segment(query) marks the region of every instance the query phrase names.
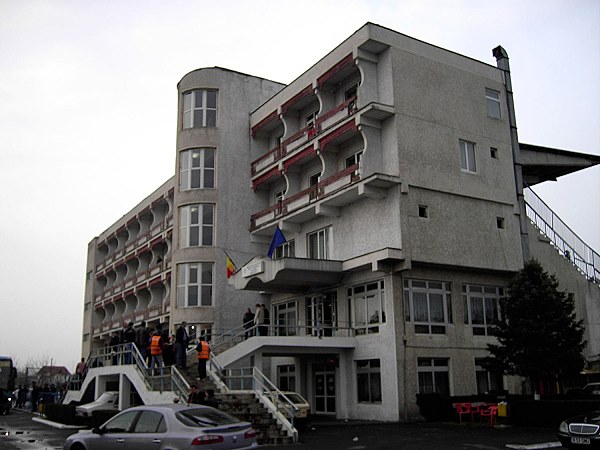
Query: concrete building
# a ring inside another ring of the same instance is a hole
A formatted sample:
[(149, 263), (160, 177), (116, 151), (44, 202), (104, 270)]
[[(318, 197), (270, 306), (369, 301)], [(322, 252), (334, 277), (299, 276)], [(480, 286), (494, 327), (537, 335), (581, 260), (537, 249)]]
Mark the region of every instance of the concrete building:
[[(104, 344), (108, 334), (121, 328), (124, 322), (162, 324), (171, 331), (185, 319), (191, 334), (210, 338), (222, 368), (257, 367), (281, 389), (301, 392), (311, 403), (312, 413), (355, 419), (397, 420), (417, 416), (416, 393), (434, 391), (457, 396), (501, 389), (520, 391), (520, 381), (484, 371), (479, 360), (487, 355), (490, 325), (501, 316), (499, 300), (506, 295), (507, 282), (533, 256), (560, 279), (561, 287), (574, 295), (578, 315), (586, 322), (587, 360), (592, 365), (600, 355), (599, 302), (600, 257), (569, 230), (548, 219), (552, 213), (527, 187), (600, 163), (600, 157), (518, 143), (508, 57), (501, 47), (494, 49), (496, 67), (368, 23), (287, 86), (220, 68), (199, 69), (184, 76), (178, 86), (179, 100), (175, 176), (89, 244), (83, 339), (84, 355)], [(271, 319), (267, 334), (225, 346), (226, 336), (240, 336), (243, 311), (257, 303), (267, 303)], [(265, 256), (277, 228), (287, 239), (270, 258)], [(225, 265), (228, 254), (240, 269), (227, 281)]]

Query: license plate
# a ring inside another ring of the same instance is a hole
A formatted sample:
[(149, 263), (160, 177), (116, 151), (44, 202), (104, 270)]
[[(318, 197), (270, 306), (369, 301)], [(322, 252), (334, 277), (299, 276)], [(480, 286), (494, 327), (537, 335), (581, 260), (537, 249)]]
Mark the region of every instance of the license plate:
[(588, 445), (591, 443), (589, 438), (575, 437), (571, 437), (571, 443), (575, 444)]

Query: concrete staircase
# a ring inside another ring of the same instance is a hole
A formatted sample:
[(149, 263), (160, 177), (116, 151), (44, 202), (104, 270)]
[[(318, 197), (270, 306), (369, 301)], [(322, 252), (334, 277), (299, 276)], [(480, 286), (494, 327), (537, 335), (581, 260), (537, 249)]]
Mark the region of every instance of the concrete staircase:
[(218, 393), (215, 396), (219, 402), (219, 409), (232, 415), (242, 420), (252, 423), (253, 428), (259, 432), (257, 440), (259, 444), (263, 445), (268, 444), (289, 444), (293, 443), (293, 439), (286, 434), (281, 428), (265, 406), (263, 406), (252, 392), (240, 392)]

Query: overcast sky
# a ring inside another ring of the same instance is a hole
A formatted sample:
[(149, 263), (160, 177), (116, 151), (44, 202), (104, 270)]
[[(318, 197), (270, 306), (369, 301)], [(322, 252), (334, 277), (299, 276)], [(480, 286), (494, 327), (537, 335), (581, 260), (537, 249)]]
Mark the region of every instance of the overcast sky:
[[(200, 67), (219, 66), (281, 82), (289, 83), (368, 21), (494, 65), (492, 49), (501, 44), (510, 56), (519, 138), (523, 142), (600, 155), (600, 4), (599, 0), (489, 1), (432, 0), (396, 1), (337, 0), (265, 1), (0, 0), (0, 295), (0, 354), (10, 354), (20, 362), (49, 360), (73, 370), (80, 355), (87, 244), (175, 173), (177, 83), (185, 74)], [(596, 166), (535, 189), (552, 209), (595, 250), (600, 251), (600, 167)]]

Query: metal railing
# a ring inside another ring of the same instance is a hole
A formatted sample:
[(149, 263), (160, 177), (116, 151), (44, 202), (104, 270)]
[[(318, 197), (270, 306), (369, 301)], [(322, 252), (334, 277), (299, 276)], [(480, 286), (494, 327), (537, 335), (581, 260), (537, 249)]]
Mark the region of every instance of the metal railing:
[(571, 261), (574, 266), (588, 279), (596, 283), (600, 284), (600, 255), (589, 246), (549, 208), (547, 204), (530, 188), (525, 188), (524, 192), (526, 211), (527, 216), (543, 235), (549, 239), (560, 254)]

